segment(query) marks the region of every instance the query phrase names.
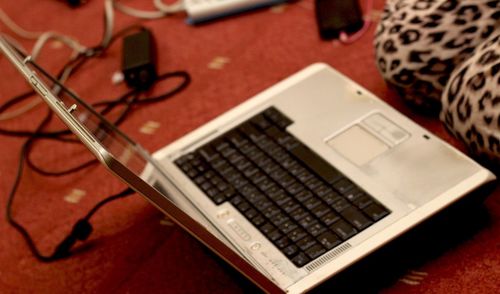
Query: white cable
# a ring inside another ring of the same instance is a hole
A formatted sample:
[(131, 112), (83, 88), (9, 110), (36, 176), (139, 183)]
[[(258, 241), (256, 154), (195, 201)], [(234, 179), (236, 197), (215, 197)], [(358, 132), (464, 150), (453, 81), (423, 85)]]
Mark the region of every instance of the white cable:
[[(27, 39), (33, 40), (37, 40), (35, 46), (32, 51), (32, 56), (34, 51), (36, 54), (46, 42), (45, 38), (50, 39), (56, 39), (66, 44), (75, 50), (80, 51), (87, 49), (73, 38), (56, 32), (51, 31), (45, 32), (32, 32), (25, 30), (18, 25), (0, 8), (0, 21), (4, 23), (7, 27), (20, 37)], [(40, 42), (42, 45), (37, 46)]]
[(32, 32), (25, 30), (18, 25), (0, 8), (0, 21), (1, 21), (11, 30), (16, 34), (21, 37), (27, 39), (36, 39), (40, 37), (43, 33), (44, 32)]
[(112, 38), (113, 33), (114, 19), (114, 15), (113, 0), (105, 0), (104, 4), (105, 26), (105, 30), (103, 38), (102, 44), (104, 47), (108, 46)]
[(166, 4), (161, 0), (153, 0), (153, 2), (155, 6), (158, 10), (163, 12), (167, 14), (172, 14), (181, 12), (185, 10), (184, 5), (184, 1), (180, 0), (172, 4)]
[(16, 109), (6, 113), (0, 114), (0, 121), (4, 121), (16, 118), (26, 113), (37, 106), (42, 103), (42, 100), (37, 96), (36, 96), (28, 103)]
[(161, 11), (150, 11), (140, 10), (126, 6), (122, 4), (115, 0), (112, 0), (113, 4), (114, 7), (119, 11), (130, 16), (131, 16), (144, 19), (157, 19), (165, 17), (167, 14)]
[(0, 31), (0, 36), (1, 36), (6, 39), (9, 43), (10, 44), (25, 55), (29, 55), (27, 50), (14, 38), (7, 34)]
[(42, 49), (50, 39), (54, 39), (60, 41), (64, 44), (73, 49), (73, 54), (83, 53), (88, 49), (75, 40), (69, 37), (65, 36), (52, 32), (47, 32), (42, 34), (33, 47), (32, 52), (31, 50), (31, 55), (34, 60), (38, 57)]

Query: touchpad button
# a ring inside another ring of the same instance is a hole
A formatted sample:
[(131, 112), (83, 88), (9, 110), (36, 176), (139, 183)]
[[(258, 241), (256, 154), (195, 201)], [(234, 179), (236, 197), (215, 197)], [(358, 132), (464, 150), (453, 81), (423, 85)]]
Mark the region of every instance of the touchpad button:
[(327, 141), (327, 144), (343, 156), (355, 164), (361, 166), (367, 163), (390, 148), (389, 146), (359, 125), (355, 125)]

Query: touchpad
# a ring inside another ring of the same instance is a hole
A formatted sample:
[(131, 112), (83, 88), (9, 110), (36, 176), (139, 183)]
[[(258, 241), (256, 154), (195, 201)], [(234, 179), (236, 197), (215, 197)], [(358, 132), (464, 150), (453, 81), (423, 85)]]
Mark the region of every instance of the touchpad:
[(326, 143), (343, 156), (358, 166), (364, 165), (389, 149), (389, 146), (359, 125), (355, 125), (331, 139)]

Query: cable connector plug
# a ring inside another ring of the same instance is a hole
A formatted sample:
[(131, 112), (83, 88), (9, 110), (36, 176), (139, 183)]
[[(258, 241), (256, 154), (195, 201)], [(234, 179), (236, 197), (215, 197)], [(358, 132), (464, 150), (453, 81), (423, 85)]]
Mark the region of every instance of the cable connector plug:
[(155, 82), (157, 77), (156, 64), (156, 48), (153, 35), (149, 30), (143, 29), (142, 31), (126, 36), (123, 40), (122, 70), (126, 84), (130, 87), (141, 90), (147, 89)]
[(73, 227), (71, 232), (56, 248), (52, 256), (52, 259), (58, 259), (66, 257), (71, 255), (70, 249), (78, 240), (83, 241), (87, 239), (91, 234), (93, 229), (91, 225), (87, 219), (80, 219)]

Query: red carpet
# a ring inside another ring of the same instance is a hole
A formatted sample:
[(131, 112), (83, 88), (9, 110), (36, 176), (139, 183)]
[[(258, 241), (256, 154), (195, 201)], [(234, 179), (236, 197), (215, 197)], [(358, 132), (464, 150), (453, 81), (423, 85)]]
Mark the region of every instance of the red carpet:
[[(311, 0), (302, 0), (290, 5), (266, 9), (196, 27), (186, 25), (182, 16), (142, 22), (153, 30), (158, 45), (160, 73), (175, 70), (187, 70), (194, 80), (187, 90), (158, 105), (139, 108), (121, 128), (150, 151), (156, 150), (289, 75), (314, 62), (326, 62), (353, 79), (440, 137), (462, 148), (444, 129), (438, 121), (415, 114), (387, 89), (374, 65), (372, 43), (374, 27), (358, 42), (348, 46), (319, 41)], [(74, 257), (48, 264), (38, 262), (31, 254), (21, 236), (2, 218), (0, 225), (0, 293), (237, 293), (245, 291), (246, 284), (234, 277), (230, 270), (199, 243), (177, 227), (166, 224), (159, 212), (140, 197), (134, 196), (107, 206), (91, 220), (96, 231)], [(490, 219), (457, 242), (445, 247), (439, 254), (427, 255), (418, 267), (399, 270), (399, 275), (381, 290), (385, 293), (500, 293), (500, 192), (498, 188), (486, 201), (486, 211)], [(26, 169), (14, 208), (14, 215), (33, 235), (41, 250), (48, 253), (66, 234), (77, 218), (82, 217), (98, 200), (123, 189), (124, 185), (101, 167), (94, 167), (69, 176), (58, 178), (46, 178)], [(25, 29), (36, 31), (54, 30), (75, 36), (85, 45), (98, 44), (102, 34), (102, 1), (91, 0), (81, 8), (70, 9), (61, 1), (0, 0), (0, 7)], [(120, 67), (120, 44), (115, 44), (105, 55), (86, 64), (68, 84), (90, 102), (117, 97), (127, 89), (124, 85), (112, 85), (111, 77)], [(32, 156), (33, 160), (47, 169), (60, 170), (90, 158), (89, 154), (81, 149), (50, 142), (40, 142)], [(19, 150), (25, 139), (0, 136), (0, 211), (4, 212), (8, 194), (16, 172)], [(25, 90), (27, 86), (5, 59), (0, 55), (0, 103)], [(65, 60), (68, 50), (59, 48), (58, 44), (50, 44), (40, 57), (40, 64), (56, 70)], [(23, 117), (12, 121), (0, 122), (0, 128), (33, 129), (44, 113), (43, 106)], [(116, 30), (140, 21), (116, 12)], [(159, 122), (160, 126), (153, 136), (140, 132), (141, 127), (149, 121)], [(85, 194), (77, 204), (70, 203), (64, 198), (75, 189), (83, 190)], [(144, 8), (151, 8), (151, 1), (123, 1)], [(383, 1), (376, 1), (377, 12), (372, 15), (377, 20)], [(152, 93), (161, 93), (168, 85), (159, 85)], [(23, 42), (29, 49), (34, 43)]]

